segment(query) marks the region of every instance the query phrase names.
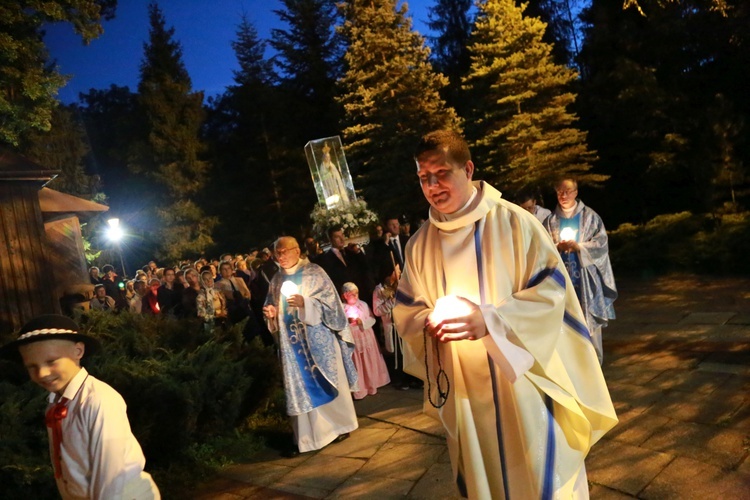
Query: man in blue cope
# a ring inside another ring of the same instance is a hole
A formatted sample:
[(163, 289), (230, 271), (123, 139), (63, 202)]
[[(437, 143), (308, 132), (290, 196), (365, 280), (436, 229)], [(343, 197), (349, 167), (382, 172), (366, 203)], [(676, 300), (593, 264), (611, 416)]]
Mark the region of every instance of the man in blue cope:
[(544, 226), (552, 236), (560, 253), (586, 317), (586, 323), (595, 346), (600, 365), (603, 361), (602, 328), (607, 326), (609, 320), (615, 319), (613, 303), (618, 296), (608, 252), (608, 237), (601, 217), (577, 198), (578, 190), (577, 180), (570, 178), (563, 178), (555, 185), (558, 201), (558, 205), (555, 210), (544, 222)]
[(275, 242), (274, 251), (281, 270), (275, 274), (269, 285), (269, 291), (263, 311), (270, 324), (269, 329), (278, 333), (288, 414), (291, 418), (298, 453), (320, 449), (332, 442), (343, 440), (359, 426), (351, 394), (357, 390), (357, 375), (352, 358), (354, 342), (340, 298), (329, 277), (322, 268), (301, 257), (298, 241), (292, 237), (281, 237)]
[(454, 478), (461, 495), (479, 499), (588, 498), (584, 460), (592, 445), (618, 422), (580, 306), (559, 254), (549, 235), (528, 211), (503, 199), (497, 190), (483, 181), (473, 182), (474, 166), (465, 140), (453, 131), (439, 131), (424, 135), (415, 152), (418, 176), (424, 196), (430, 204), (429, 219), (411, 238), (406, 248), (406, 260), (393, 314), (398, 332), (412, 351), (404, 369), (426, 381), (428, 401), (445, 427)]

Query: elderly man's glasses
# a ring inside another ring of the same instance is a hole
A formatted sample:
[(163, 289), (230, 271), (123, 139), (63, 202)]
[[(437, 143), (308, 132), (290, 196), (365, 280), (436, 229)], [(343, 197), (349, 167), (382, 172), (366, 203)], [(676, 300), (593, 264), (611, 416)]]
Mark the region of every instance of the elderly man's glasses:
[(298, 248), (300, 247), (296, 246), (294, 247), (278, 249), (275, 250), (275, 254), (279, 257), (281, 257), (285, 255), (289, 252), (293, 250), (300, 249)]
[(569, 189), (567, 190), (557, 190), (556, 192), (558, 196), (570, 196), (577, 192), (577, 189)]

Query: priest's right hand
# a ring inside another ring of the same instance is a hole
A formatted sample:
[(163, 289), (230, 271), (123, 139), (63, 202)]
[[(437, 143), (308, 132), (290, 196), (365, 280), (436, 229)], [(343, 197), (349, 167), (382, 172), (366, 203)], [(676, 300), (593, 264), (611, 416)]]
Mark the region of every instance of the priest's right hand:
[(267, 305), (262, 308), (265, 317), (271, 319), (271, 318), (275, 318), (277, 315), (277, 311), (275, 306), (273, 305)]

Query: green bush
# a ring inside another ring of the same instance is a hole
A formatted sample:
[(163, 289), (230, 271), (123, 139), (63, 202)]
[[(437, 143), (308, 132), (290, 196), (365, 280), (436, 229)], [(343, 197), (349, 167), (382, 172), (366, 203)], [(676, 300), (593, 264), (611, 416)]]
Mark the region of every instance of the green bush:
[[(86, 360), (85, 366), (91, 374), (113, 386), (126, 400), (131, 427), (147, 457), (147, 467), (166, 485), (158, 484), (163, 490), (185, 485), (200, 478), (201, 474), (228, 462), (241, 451), (256, 451), (261, 445), (261, 439), (248, 430), (246, 422), (257, 410), (266, 411), (270, 397), (275, 398), (280, 384), (280, 371), (274, 350), (263, 346), (258, 339), (249, 344), (243, 341), (241, 324), (228, 329), (206, 330), (201, 322), (93, 311), (76, 318), (83, 332), (99, 339), (103, 348), (100, 354)], [(20, 375), (24, 370), (6, 362), (2, 365), (0, 389), (0, 464), (11, 464), (0, 469), (0, 483), (17, 494), (3, 497), (12, 498), (32, 495), (39, 498), (55, 497), (55, 489), (49, 460), (43, 415), (46, 402), (44, 392)]]
[(647, 275), (675, 272), (716, 273), (750, 273), (750, 263), (744, 257), (750, 250), (750, 213), (716, 215), (710, 214), (695, 215), (687, 212), (677, 214), (661, 215), (642, 225), (625, 224), (608, 233), (611, 260), (616, 274)]

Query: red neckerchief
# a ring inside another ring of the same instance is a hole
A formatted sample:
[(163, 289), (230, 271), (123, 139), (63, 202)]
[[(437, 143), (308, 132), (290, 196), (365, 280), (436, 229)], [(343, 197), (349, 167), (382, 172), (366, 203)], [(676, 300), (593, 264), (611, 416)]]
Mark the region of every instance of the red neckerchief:
[(51, 429), (52, 433), (53, 449), (53, 461), (55, 472), (55, 478), (58, 479), (62, 477), (62, 459), (61, 452), (62, 434), (61, 421), (67, 416), (68, 412), (67, 404), (70, 399), (62, 397), (58, 402), (50, 406), (46, 413), (45, 421), (47, 426)]

